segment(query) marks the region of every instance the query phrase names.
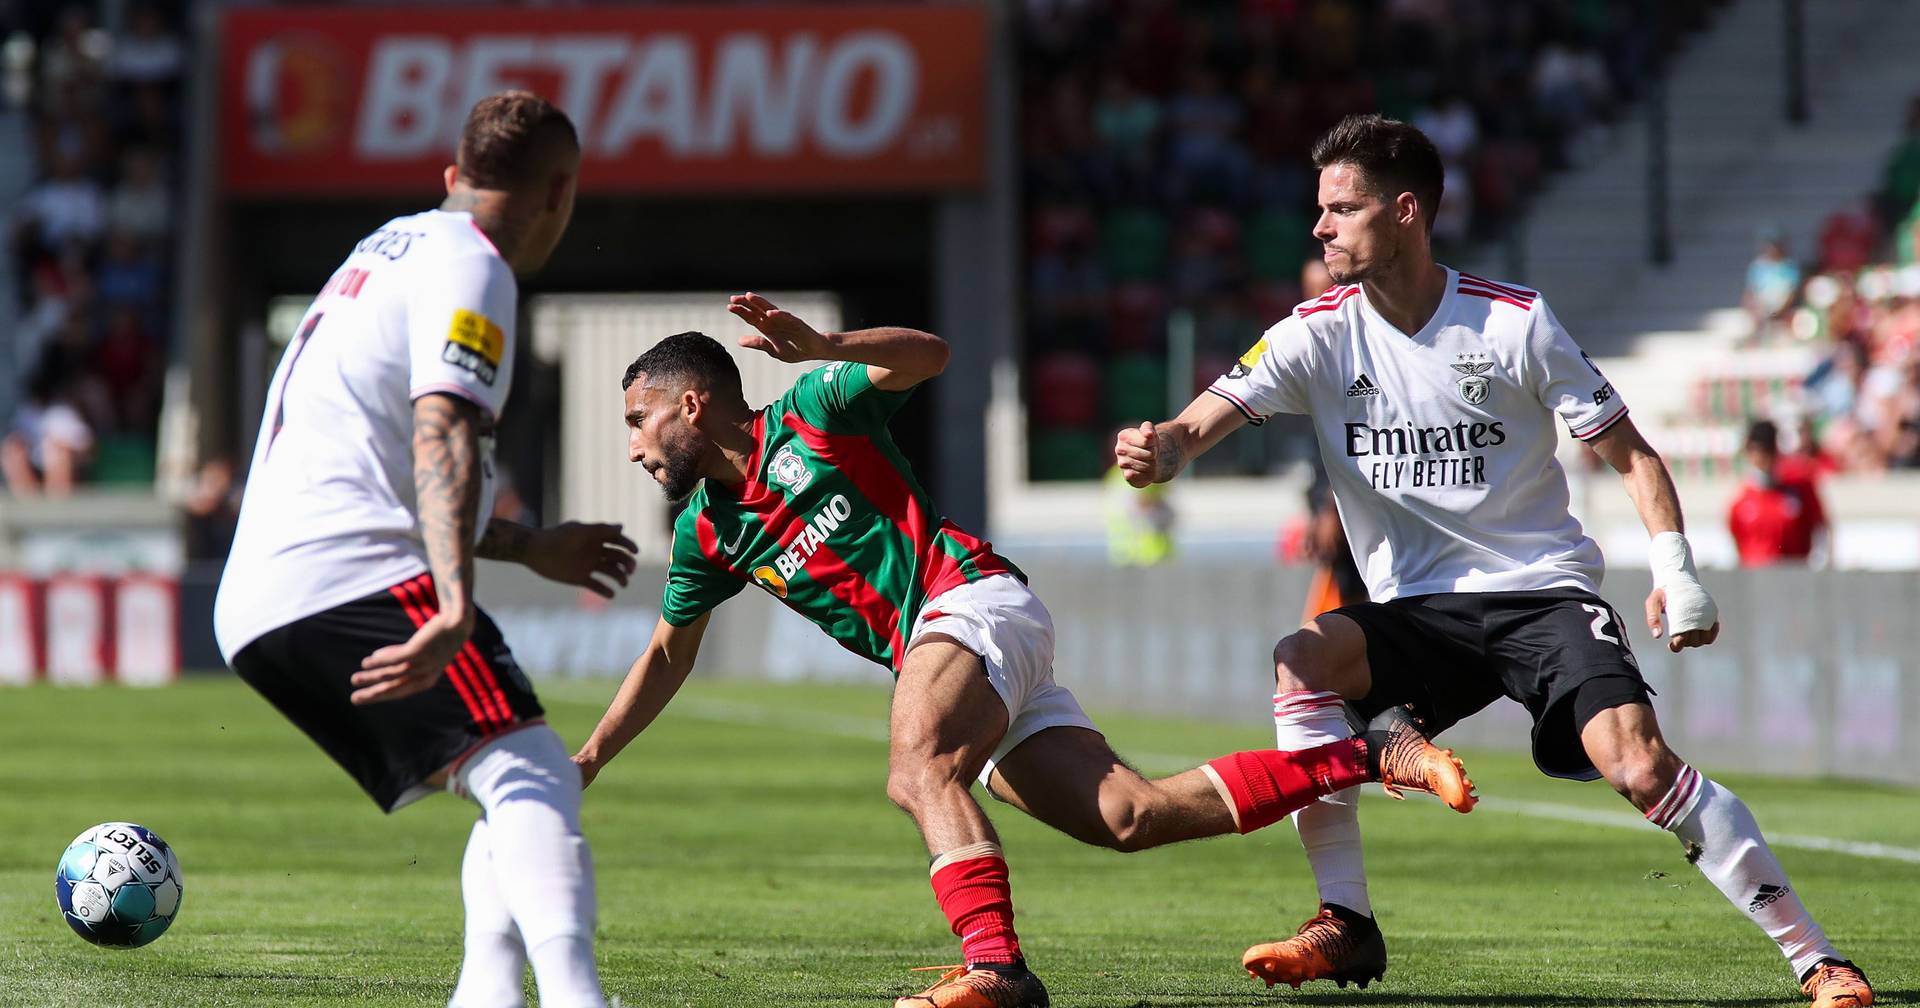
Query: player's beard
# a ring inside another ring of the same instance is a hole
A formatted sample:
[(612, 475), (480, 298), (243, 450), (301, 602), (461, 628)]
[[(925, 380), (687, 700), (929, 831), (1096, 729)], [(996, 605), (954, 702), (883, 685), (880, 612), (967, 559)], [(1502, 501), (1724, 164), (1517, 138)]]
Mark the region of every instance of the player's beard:
[(688, 431), (682, 436), (674, 437), (676, 442), (667, 446), (656, 476), (662, 487), (663, 492), (671, 502), (684, 501), (695, 489), (702, 478), (699, 468), (701, 453), (697, 436)]

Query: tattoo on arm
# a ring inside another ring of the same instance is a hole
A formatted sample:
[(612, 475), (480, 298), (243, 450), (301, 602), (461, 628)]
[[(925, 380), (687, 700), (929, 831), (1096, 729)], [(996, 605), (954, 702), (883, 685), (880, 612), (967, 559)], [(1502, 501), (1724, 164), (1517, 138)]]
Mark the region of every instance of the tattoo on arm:
[(1185, 450), (1179, 438), (1169, 433), (1163, 434), (1156, 432), (1155, 440), (1158, 442), (1155, 453), (1156, 465), (1155, 482), (1163, 482), (1173, 479), (1182, 469), (1186, 460)]
[(489, 522), (475, 550), (476, 555), (486, 559), (509, 562), (524, 562), (534, 530), (521, 524), (493, 517)]
[(470, 608), (476, 522), (482, 481), (479, 436), (483, 418), (478, 405), (454, 396), (436, 393), (420, 397), (414, 402), (414, 473), (419, 527), (429, 566), (437, 587), (442, 610), (463, 614)]

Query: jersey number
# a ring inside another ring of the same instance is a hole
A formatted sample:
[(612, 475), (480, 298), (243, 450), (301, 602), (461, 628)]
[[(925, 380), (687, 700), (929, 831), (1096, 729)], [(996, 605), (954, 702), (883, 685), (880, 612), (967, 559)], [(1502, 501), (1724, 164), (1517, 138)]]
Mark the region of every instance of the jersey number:
[(1613, 644), (1617, 646), (1625, 646), (1619, 638), (1609, 634), (1606, 630), (1607, 625), (1613, 620), (1613, 614), (1605, 607), (1589, 603), (1582, 603), (1582, 609), (1595, 614), (1591, 624), (1591, 632), (1596, 640)]
[(274, 406), (268, 444), (268, 453), (283, 426), (284, 418), (284, 401), (293, 370), (307, 341), (312, 335), (324, 316), (324, 312), (317, 312), (307, 318), (296, 335), (288, 354), (286, 369), (280, 387), (278, 397)]

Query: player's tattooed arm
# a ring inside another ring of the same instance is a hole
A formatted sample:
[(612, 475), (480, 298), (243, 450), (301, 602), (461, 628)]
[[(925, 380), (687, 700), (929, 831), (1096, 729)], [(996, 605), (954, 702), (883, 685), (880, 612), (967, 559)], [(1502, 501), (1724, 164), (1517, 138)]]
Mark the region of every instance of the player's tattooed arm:
[(1176, 418), (1158, 424), (1147, 422), (1121, 430), (1116, 437), (1114, 453), (1115, 461), (1129, 484), (1138, 487), (1170, 481), (1178, 475), (1192, 459), (1204, 453), (1228, 434), (1246, 423), (1244, 416), (1223, 398), (1203, 393)]
[(528, 554), (528, 550), (537, 530), (518, 523), (498, 518), (491, 518), (475, 550), (475, 555), (484, 559), (515, 563), (524, 562)]
[(440, 612), (453, 616), (470, 626), (474, 616), (471, 597), (475, 535), (482, 481), (479, 435), (485, 419), (479, 406), (455, 395), (432, 393), (414, 400), (414, 473), (419, 525), (423, 543), (438, 593)]
[(414, 474), (419, 528), (437, 596), (437, 611), (406, 641), (385, 646), (366, 656), (351, 681), (355, 689), (350, 698), (355, 705), (391, 701), (430, 689), (470, 638), (477, 614), (471, 599), (474, 534), (481, 488), (480, 433), (483, 413), (474, 403), (444, 393), (430, 393), (414, 401)]
[(521, 564), (551, 580), (580, 587), (612, 599), (617, 588), (626, 586), (636, 566), (637, 544), (623, 535), (621, 524), (567, 522), (547, 528), (535, 528), (493, 517), (474, 552), (481, 558)]

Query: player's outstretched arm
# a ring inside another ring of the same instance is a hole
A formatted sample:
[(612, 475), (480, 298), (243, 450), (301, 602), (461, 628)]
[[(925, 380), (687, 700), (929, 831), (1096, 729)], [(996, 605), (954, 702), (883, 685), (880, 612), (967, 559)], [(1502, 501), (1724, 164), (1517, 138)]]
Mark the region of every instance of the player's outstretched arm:
[(707, 612), (685, 627), (677, 627), (661, 619), (646, 650), (635, 661), (611, 704), (589, 738), (572, 759), (581, 769), (584, 784), (591, 784), (600, 769), (652, 723), (676, 693), (693, 669), (711, 612)]
[(1176, 418), (1158, 424), (1147, 422), (1119, 431), (1114, 450), (1115, 460), (1129, 484), (1138, 487), (1170, 481), (1193, 459), (1206, 452), (1228, 434), (1246, 423), (1246, 416), (1224, 399), (1211, 394), (1201, 394)]
[(1711, 644), (1719, 634), (1718, 608), (1700, 583), (1684, 531), (1684, 523), (1677, 491), (1667, 466), (1629, 418), (1625, 416), (1589, 443), (1599, 456), (1622, 475), (1629, 496), (1652, 539), (1650, 557), (1655, 587), (1646, 600), (1646, 620), (1656, 640), (1666, 633), (1670, 651)]
[(622, 534), (622, 525), (569, 522), (546, 528), (536, 528), (497, 518), (491, 519), (474, 552), (481, 558), (521, 564), (551, 580), (584, 588), (611, 600), (618, 587), (626, 587), (635, 567), (636, 544)]
[(904, 391), (943, 372), (951, 353), (945, 339), (923, 331), (901, 327), (883, 327), (839, 333), (821, 333), (796, 316), (781, 309), (760, 294), (749, 293), (731, 296), (728, 310), (758, 331), (741, 337), (739, 344), (790, 363), (817, 360), (840, 360), (868, 365), (868, 378), (875, 387), (889, 391)]
[(360, 672), (353, 675), (351, 701), (357, 704), (394, 700), (424, 691), (434, 683), (471, 635), (476, 615), (471, 592), (476, 527), (481, 486), (480, 435), (483, 419), (481, 407), (466, 399), (446, 393), (429, 393), (414, 400), (414, 472), (419, 528), (437, 594), (438, 609), (408, 641), (377, 650), (363, 660)]

